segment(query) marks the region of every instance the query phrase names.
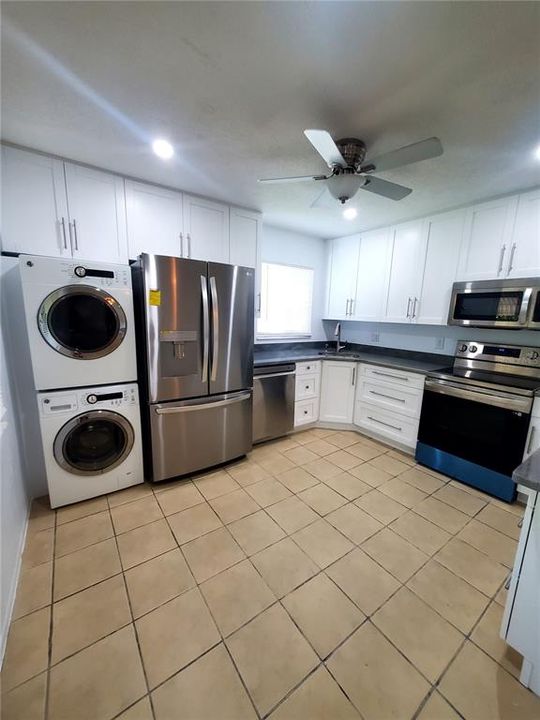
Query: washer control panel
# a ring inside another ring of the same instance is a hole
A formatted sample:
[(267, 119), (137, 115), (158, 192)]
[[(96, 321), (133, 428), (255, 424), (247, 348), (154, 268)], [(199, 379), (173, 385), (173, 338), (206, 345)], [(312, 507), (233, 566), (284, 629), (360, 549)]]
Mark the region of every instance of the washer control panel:
[(19, 259), (22, 280), (24, 284), (28, 283), (37, 284), (62, 286), (68, 284), (84, 283), (105, 289), (114, 288), (131, 288), (131, 272), (128, 265), (105, 263), (95, 263), (91, 261), (72, 260), (25, 255), (21, 255)]

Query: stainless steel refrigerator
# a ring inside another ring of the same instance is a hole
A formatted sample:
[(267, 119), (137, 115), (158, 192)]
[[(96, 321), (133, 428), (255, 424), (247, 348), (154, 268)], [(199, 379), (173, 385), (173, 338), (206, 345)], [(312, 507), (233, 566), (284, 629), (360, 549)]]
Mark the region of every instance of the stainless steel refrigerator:
[(142, 410), (146, 450), (146, 472), (155, 482), (198, 471), (244, 455), (252, 448), (253, 331), (254, 325), (254, 272), (251, 268), (147, 254), (142, 254), (133, 267), (134, 288), (137, 302), (139, 375), (144, 403)]

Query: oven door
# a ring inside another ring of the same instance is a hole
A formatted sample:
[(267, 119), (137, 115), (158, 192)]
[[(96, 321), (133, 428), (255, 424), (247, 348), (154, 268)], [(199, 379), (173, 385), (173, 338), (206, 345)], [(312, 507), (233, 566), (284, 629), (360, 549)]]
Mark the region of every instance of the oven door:
[(532, 293), (532, 288), (521, 287), (505, 288), (494, 286), (490, 288), (475, 289), (472, 282), (470, 287), (464, 286), (454, 287), (452, 295), (448, 320), (448, 324), (469, 327), (491, 327), (515, 329), (527, 326), (527, 316)]
[(527, 435), (532, 404), (532, 398), (441, 380), (428, 378), (425, 384), (416, 455), (419, 462), (439, 470), (466, 483), (509, 501), (513, 500), (515, 495), (515, 485), (511, 479), (512, 472), (522, 461)]

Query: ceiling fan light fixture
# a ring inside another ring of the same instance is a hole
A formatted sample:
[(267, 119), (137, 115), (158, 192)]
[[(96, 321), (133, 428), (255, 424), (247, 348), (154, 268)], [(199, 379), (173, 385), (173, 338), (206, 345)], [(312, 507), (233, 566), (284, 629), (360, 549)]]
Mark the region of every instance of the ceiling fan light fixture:
[(343, 210), (343, 215), (344, 219), (349, 220), (353, 220), (357, 217), (358, 213), (356, 208), (352, 207), (348, 207)]

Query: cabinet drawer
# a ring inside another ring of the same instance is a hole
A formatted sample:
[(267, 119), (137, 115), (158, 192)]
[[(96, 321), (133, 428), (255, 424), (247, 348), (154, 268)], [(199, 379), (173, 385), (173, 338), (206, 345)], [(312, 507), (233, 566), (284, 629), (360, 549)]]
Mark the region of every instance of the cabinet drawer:
[(410, 447), (415, 447), (417, 439), (419, 420), (404, 415), (383, 410), (375, 405), (365, 403), (361, 404), (357, 404), (354, 421), (356, 425), (360, 426), (389, 439)]
[(314, 398), (312, 399), (295, 402), (295, 418), (294, 423), (295, 427), (305, 424), (315, 422), (318, 420), (318, 398)]
[(377, 381), (366, 378), (361, 376), (357, 387), (356, 402), (358, 404), (370, 403), (375, 405), (382, 409), (396, 412), (410, 416), (414, 418), (419, 418), (422, 400), (423, 389), (414, 387), (403, 387), (397, 384)]
[(306, 375), (296, 376), (296, 387), (295, 398), (297, 401), (320, 396), (319, 395), (319, 389), (320, 375)]
[(321, 361), (313, 361), (307, 362), (296, 363), (296, 375), (313, 374), (320, 374), (321, 368)]
[(377, 381), (397, 383), (407, 387), (423, 388), (424, 384), (424, 375), (395, 369), (382, 366), (371, 365), (362, 363), (360, 366), (360, 375), (367, 378)]

